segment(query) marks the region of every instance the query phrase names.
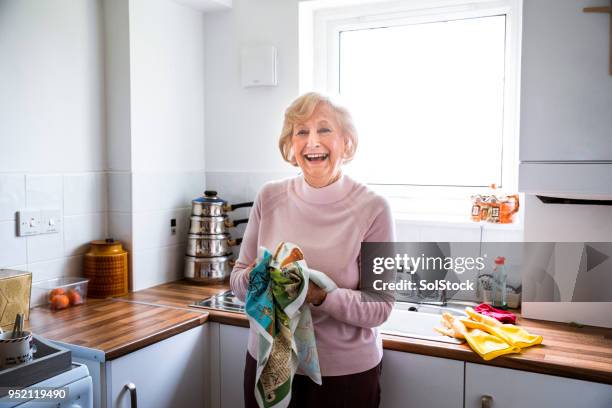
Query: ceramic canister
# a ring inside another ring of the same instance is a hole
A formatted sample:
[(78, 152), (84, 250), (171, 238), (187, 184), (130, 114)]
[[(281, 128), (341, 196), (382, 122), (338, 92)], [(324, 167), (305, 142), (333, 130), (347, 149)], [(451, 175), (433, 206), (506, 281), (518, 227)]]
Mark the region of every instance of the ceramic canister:
[(27, 331), (16, 332), (15, 338), (12, 338), (12, 331), (7, 331), (0, 334), (0, 368), (26, 363), (33, 359), (33, 355), (36, 351), (36, 347), (33, 341), (33, 337), (31, 332)]

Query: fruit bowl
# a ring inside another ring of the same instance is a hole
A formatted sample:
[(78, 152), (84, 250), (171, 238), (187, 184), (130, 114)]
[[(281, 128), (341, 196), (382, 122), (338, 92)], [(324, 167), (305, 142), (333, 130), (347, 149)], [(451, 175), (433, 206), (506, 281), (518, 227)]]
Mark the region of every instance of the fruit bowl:
[(53, 310), (59, 310), (85, 303), (87, 294), (87, 288), (89, 279), (77, 277), (62, 277), (39, 282), (34, 285), (40, 299), (44, 298), (49, 306)]

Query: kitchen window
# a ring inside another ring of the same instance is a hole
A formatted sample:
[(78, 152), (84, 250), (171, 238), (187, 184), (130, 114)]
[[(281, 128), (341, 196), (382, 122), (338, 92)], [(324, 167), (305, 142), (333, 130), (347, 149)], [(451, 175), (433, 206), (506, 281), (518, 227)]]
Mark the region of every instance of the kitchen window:
[(394, 211), (420, 215), (467, 215), (466, 202), (471, 194), (487, 191), (493, 182), (506, 192), (516, 191), (518, 164), (518, 112), (520, 1), (380, 1), (364, 5), (348, 1), (313, 1), (300, 3), (300, 86), (302, 91), (318, 89), (341, 96), (355, 117), (360, 139), (358, 153), (354, 161), (347, 166), (347, 171), (391, 198)]

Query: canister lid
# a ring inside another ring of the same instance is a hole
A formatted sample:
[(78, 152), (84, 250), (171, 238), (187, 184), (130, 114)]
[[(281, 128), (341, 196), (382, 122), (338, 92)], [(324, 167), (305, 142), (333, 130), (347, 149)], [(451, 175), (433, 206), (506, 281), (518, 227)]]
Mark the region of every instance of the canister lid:
[(110, 253), (121, 253), (125, 252), (120, 241), (116, 240), (113, 238), (107, 238), (103, 240), (95, 240), (91, 242), (90, 253), (101, 254), (101, 253), (105, 254)]

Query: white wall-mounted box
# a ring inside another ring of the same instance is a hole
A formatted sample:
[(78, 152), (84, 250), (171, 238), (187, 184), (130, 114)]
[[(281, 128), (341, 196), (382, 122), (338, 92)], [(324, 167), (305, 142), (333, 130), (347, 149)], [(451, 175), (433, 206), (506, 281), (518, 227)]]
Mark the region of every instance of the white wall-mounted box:
[(255, 47), (243, 47), (241, 51), (241, 61), (242, 87), (277, 86), (277, 49), (273, 46), (257, 46)]

